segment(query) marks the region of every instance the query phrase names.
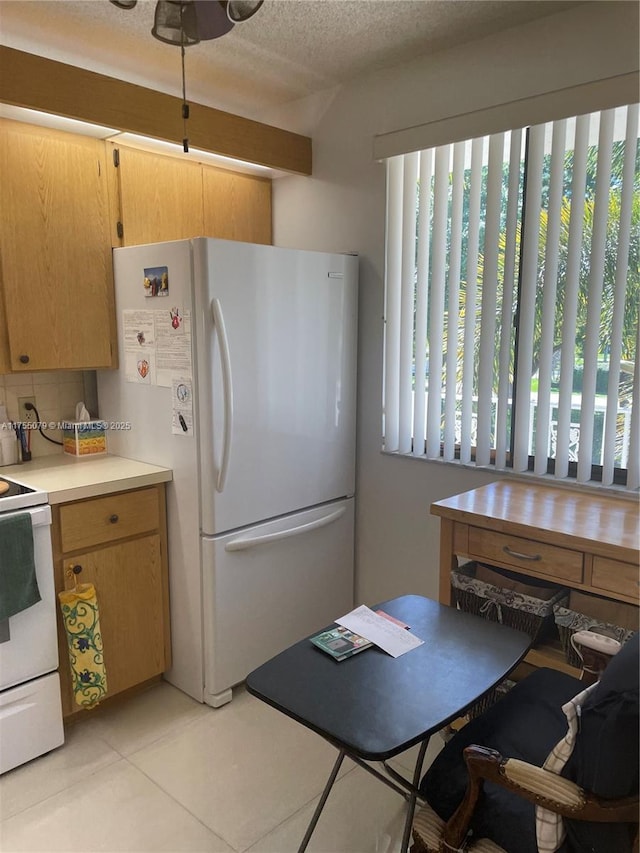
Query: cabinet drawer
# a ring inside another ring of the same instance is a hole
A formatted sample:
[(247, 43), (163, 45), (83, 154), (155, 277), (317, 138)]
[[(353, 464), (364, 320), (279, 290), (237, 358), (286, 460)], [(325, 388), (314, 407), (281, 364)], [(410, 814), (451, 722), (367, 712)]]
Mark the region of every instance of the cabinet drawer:
[(68, 552), (105, 543), (158, 529), (160, 519), (158, 501), (158, 493), (154, 487), (125, 493), (120, 493), (61, 506), (60, 513), (61, 542), (63, 552)]
[(547, 575), (556, 580), (566, 579), (575, 582), (581, 582), (583, 578), (583, 553), (518, 537), (502, 534), (486, 529), (469, 527), (469, 552), (471, 556), (521, 571), (533, 572), (537, 574)]
[(639, 566), (611, 559), (595, 556), (593, 563), (592, 586), (601, 589), (637, 598), (639, 594)]

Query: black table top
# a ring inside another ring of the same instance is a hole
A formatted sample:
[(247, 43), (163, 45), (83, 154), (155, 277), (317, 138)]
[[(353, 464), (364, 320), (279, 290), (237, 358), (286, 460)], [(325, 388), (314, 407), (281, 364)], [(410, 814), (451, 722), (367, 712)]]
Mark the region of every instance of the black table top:
[(411, 631), (425, 643), (396, 659), (375, 647), (338, 662), (305, 639), (287, 649), (252, 672), (246, 680), (247, 691), (346, 750), (366, 760), (386, 760), (421, 741), (457, 717), (488, 690), (505, 678), (528, 650), (531, 640), (526, 634), (419, 596), (409, 595), (376, 605), (409, 625)]

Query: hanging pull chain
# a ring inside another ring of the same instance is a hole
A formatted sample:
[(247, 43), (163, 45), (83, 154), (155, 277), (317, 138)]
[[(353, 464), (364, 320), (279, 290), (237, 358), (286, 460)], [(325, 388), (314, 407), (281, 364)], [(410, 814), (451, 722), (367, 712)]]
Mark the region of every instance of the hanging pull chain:
[(183, 102), (182, 107), (183, 129), (183, 149), (185, 153), (189, 153), (189, 142), (187, 134), (187, 121), (189, 117), (189, 105), (186, 100), (186, 86), (185, 63), (185, 36), (182, 17), (183, 15), (183, 8), (181, 3), (180, 10), (181, 42), (181, 60), (182, 82), (182, 92)]

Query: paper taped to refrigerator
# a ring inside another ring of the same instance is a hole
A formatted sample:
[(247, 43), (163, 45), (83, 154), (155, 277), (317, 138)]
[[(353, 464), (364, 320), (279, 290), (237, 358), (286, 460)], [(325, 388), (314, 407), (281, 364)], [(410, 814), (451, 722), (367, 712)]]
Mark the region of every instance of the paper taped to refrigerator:
[(172, 388), (175, 376), (186, 377), (191, 381), (193, 373), (191, 349), (191, 313), (173, 305), (166, 310), (126, 310), (122, 312), (125, 371), (126, 381), (139, 384), (156, 385)]
[(155, 332), (156, 338), (156, 364), (157, 376), (156, 381), (158, 385), (172, 387), (173, 379), (176, 375), (191, 378), (193, 373), (191, 346), (191, 311), (173, 307), (168, 310), (154, 312), (156, 316)]
[(176, 435), (193, 435), (193, 405), (192, 382), (191, 377), (175, 377), (172, 383), (172, 433)]

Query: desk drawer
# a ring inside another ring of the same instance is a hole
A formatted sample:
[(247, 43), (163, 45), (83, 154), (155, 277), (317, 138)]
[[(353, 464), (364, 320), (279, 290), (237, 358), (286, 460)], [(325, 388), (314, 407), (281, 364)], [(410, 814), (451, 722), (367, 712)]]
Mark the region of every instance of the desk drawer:
[(548, 576), (559, 581), (566, 579), (575, 582), (583, 582), (583, 553), (518, 537), (498, 533), (487, 529), (469, 527), (469, 550), (470, 556), (518, 571), (531, 572)]
[(61, 542), (63, 552), (67, 552), (98, 545), (158, 529), (160, 520), (158, 501), (158, 494), (155, 488), (124, 492), (61, 506), (60, 511)]
[(593, 562), (592, 587), (637, 598), (640, 590), (639, 583), (639, 566), (611, 559), (595, 556)]

